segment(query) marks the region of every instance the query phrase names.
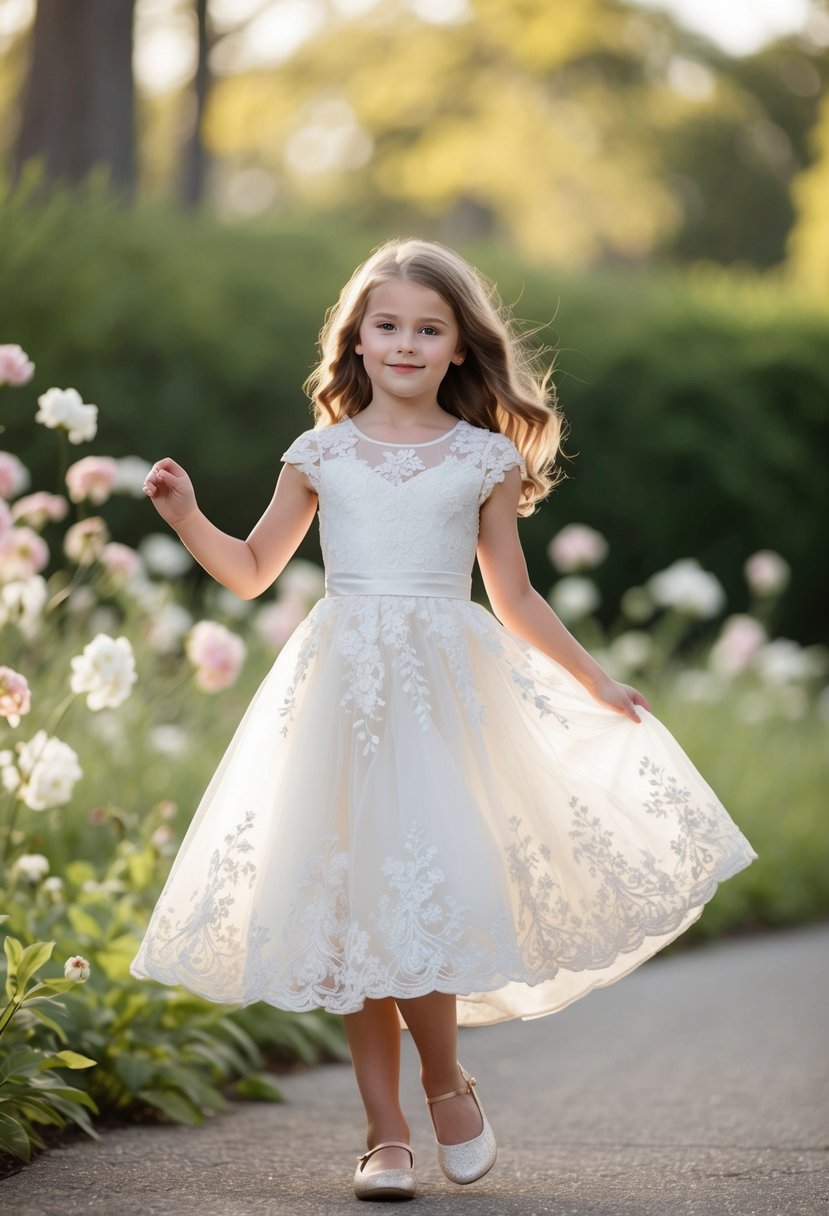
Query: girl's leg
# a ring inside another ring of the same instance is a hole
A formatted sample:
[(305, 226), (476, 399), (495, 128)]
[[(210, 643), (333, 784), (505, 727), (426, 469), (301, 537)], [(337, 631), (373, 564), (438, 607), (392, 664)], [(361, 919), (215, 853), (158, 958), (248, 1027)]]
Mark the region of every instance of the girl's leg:
[[(426, 1097), (433, 1097), (465, 1087), (458, 1067), (457, 1050), (457, 1015), (455, 995), (433, 992), (421, 997), (396, 1000), (416, 1045), (421, 1063), (421, 1080)], [(431, 1109), (438, 1141), (444, 1144), (460, 1143), (478, 1136), (484, 1127), (474, 1098), (469, 1093), (436, 1103)]]
[[(399, 1092), (401, 1033), (397, 1010), (393, 998), (365, 999), (363, 1010), (343, 1016), (344, 1027), (357, 1083), (367, 1115), (366, 1147), (370, 1148), (379, 1143), (392, 1140), (410, 1142), (409, 1127), (400, 1107)], [(373, 1155), (366, 1164), (363, 1173), (368, 1174), (390, 1169), (409, 1168), (412, 1160), (406, 1150), (388, 1147)]]

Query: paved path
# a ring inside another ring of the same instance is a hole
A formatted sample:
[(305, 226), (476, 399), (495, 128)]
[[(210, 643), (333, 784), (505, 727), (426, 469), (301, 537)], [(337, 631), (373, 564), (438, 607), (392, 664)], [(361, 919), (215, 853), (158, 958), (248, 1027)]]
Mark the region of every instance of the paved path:
[[(470, 1187), (455, 1187), (439, 1173), (410, 1037), (404, 1034), (404, 1098), (416, 1151), (420, 1195), (404, 1209), (416, 1216), (450, 1213), (487, 1216), (829, 1216), (829, 924), (706, 946), (651, 960), (628, 977), (547, 1018), (461, 1031), (460, 1059), (479, 1079), (479, 1092), (499, 1141), (499, 1158), (491, 1173)], [(350, 1067), (346, 1063), (280, 1079), (286, 1104), (238, 1103), (197, 1130), (174, 1125), (134, 1127), (107, 1132), (100, 1143), (85, 1139), (50, 1151), (0, 1185), (0, 1210), (20, 1216), (244, 1216), (266, 1212), (279, 1216), (338, 1216), (401, 1206), (362, 1203), (354, 1197), (350, 1179), (363, 1144), (361, 1110)]]

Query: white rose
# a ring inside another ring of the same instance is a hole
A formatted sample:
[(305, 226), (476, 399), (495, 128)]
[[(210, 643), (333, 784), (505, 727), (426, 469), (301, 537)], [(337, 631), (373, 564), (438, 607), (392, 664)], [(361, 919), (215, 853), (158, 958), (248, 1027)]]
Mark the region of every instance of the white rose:
[[(81, 778), (82, 774), (77, 755), (71, 747), (54, 736), (48, 736), (44, 730), (39, 730), (28, 743), (21, 742), (16, 745), (18, 756), (17, 768), (3, 767), (4, 784), (16, 791), (18, 797), (32, 810), (41, 811), (62, 805), (70, 801), (75, 782)], [(9, 785), (16, 778), (15, 785)]]
[(188, 633), (193, 624), (193, 615), (183, 607), (174, 603), (166, 603), (153, 615), (147, 635), (147, 639), (151, 647), (159, 653), (166, 654), (176, 650), (180, 646), (182, 638)]
[(21, 877), (30, 882), (37, 883), (47, 875), (50, 867), (48, 859), (44, 854), (36, 853), (32, 854), (24, 854), (17, 858), (12, 867), (12, 874)]
[(315, 602), (325, 595), (324, 571), (315, 563), (300, 559), (294, 559), (288, 563), (277, 581), (277, 591), (280, 598), (295, 598), (299, 600)]
[(600, 600), (598, 589), (590, 579), (574, 576), (569, 576), (559, 580), (552, 589), (548, 597), (549, 603), (564, 622), (576, 621), (588, 615), (598, 607)]
[(34, 419), (51, 429), (61, 427), (68, 431), (69, 442), (76, 444), (93, 439), (96, 435), (98, 410), (97, 406), (84, 403), (79, 393), (73, 387), (64, 390), (54, 387), (38, 397), (39, 408)]
[(138, 456), (132, 455), (116, 459), (116, 476), (114, 488), (114, 492), (128, 495), (137, 498), (145, 498), (143, 486), (147, 475), (152, 467), (152, 463)]
[(656, 603), (662, 607), (671, 608), (696, 618), (712, 618), (720, 612), (726, 601), (724, 589), (715, 576), (704, 570), (695, 559), (682, 559), (648, 579), (647, 587)]
[(118, 707), (127, 699), (137, 678), (133, 652), (129, 639), (123, 636), (116, 639), (100, 632), (84, 649), (81, 655), (73, 657), (71, 661), (72, 674), (70, 680), (71, 690), (76, 693), (87, 693), (87, 706), (92, 710)]

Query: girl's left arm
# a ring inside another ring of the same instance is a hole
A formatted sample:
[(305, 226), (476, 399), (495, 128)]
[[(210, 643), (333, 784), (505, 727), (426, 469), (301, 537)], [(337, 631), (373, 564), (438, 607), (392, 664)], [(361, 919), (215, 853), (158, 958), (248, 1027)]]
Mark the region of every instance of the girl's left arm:
[(637, 689), (612, 679), (570, 633), (546, 601), (531, 585), (517, 529), (517, 510), (521, 487), (520, 470), (512, 468), (502, 482), (496, 485), (481, 508), (477, 556), (490, 604), (496, 616), (508, 630), (543, 652), (564, 667), (582, 683), (596, 700), (617, 710), (637, 722), (641, 721), (635, 706), (640, 705), (649, 710), (650, 704)]

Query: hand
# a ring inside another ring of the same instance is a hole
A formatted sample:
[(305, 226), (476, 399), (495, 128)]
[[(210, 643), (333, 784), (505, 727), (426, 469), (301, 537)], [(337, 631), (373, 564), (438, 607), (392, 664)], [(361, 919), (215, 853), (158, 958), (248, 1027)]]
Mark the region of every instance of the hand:
[(608, 676), (588, 688), (596, 700), (622, 713), (638, 723), (642, 721), (634, 706), (639, 705), (650, 711), (650, 705), (645, 696), (632, 686), (615, 681)]
[(145, 494), (150, 498), (161, 517), (174, 529), (178, 529), (188, 517), (198, 510), (192, 482), (184, 469), (170, 458), (165, 458), (155, 463), (145, 479), (143, 487)]

